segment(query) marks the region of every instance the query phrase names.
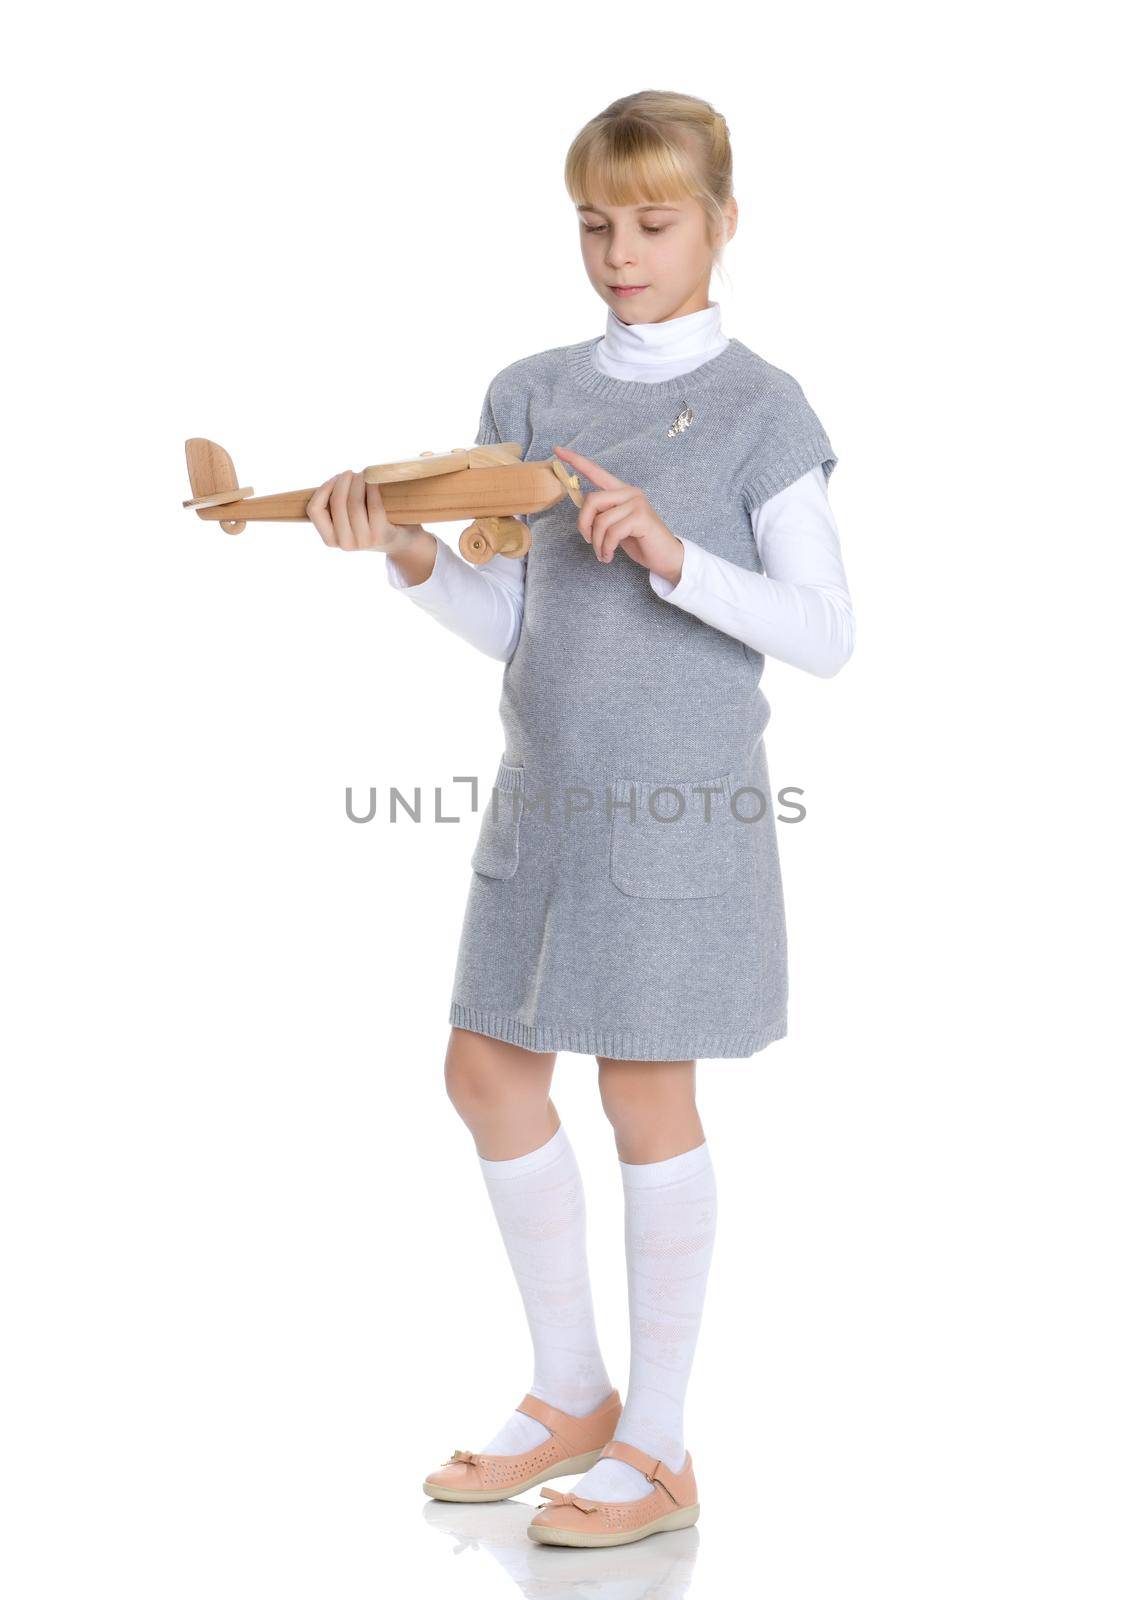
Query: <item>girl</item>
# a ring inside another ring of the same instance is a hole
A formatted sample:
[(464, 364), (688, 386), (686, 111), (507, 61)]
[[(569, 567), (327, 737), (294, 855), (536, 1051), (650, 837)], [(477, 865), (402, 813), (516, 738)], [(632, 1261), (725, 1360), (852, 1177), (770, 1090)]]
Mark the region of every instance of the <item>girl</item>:
[[(723, 332), (708, 282), (738, 222), (726, 123), (706, 101), (650, 90), (616, 100), (575, 136), (565, 166), (589, 281), (609, 308), (604, 336), (526, 356), (498, 372), (485, 395), (477, 442), (522, 441), (525, 460), (558, 458), (593, 486), (579, 511), (568, 498), (530, 517), (530, 553), (473, 567), (423, 528), (391, 525), (375, 487), (346, 471), (316, 490), (307, 512), (329, 546), (385, 551), (390, 584), (477, 648), (505, 662), (500, 706), (505, 748), (480, 826), (454, 979), (445, 1070), (447, 1094), (472, 1133), (488, 1193), (522, 1295), (535, 1353), (530, 1391), (479, 1452), (461, 1451), (423, 1482), (427, 1495), (457, 1501), (501, 1500), (562, 1474), (583, 1473), (568, 1495), (552, 1491), (527, 1531), (543, 1543), (610, 1546), (695, 1522), (699, 1510), (694, 1468), (684, 1443), (683, 1406), (702, 1310), (717, 1213), (713, 1167), (695, 1102), (696, 1058), (746, 1058), (785, 1034), (787, 985), (782, 891), (763, 737), (770, 709), (758, 683), (767, 653), (821, 675), (833, 675), (851, 654), (854, 625), (826, 483), (838, 459), (796, 380)], [(624, 1189), (631, 1340), (628, 1396), (621, 1405), (597, 1343), (585, 1248), (584, 1197), (577, 1162), (548, 1093), (559, 1049), (596, 1055), (603, 1108), (614, 1130)]]

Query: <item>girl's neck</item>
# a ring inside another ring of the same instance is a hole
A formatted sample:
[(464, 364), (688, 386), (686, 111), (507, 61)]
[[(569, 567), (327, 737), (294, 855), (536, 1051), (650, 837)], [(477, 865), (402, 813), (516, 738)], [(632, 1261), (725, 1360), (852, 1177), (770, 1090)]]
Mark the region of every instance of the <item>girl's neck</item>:
[(728, 342), (722, 332), (719, 302), (713, 302), (701, 310), (658, 322), (625, 324), (612, 309), (608, 310), (604, 335), (596, 349), (610, 365), (629, 365), (644, 369), (657, 366), (675, 366), (683, 359), (699, 357), (706, 359), (717, 353)]

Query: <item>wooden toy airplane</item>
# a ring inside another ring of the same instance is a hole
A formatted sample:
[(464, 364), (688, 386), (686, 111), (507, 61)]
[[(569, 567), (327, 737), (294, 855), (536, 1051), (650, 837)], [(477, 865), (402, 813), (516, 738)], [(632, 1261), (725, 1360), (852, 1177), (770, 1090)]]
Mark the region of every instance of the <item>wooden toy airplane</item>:
[[(413, 524), (474, 518), (459, 540), (460, 553), (470, 562), (481, 565), (495, 554), (521, 558), (530, 548), (530, 530), (519, 516), (546, 508), (567, 495), (579, 507), (584, 503), (578, 479), (558, 458), (523, 463), (521, 443), (507, 443), (424, 453), (417, 458), (371, 466), (363, 471), (365, 482), (381, 485), (385, 513), (393, 523)], [(202, 519), (218, 521), (227, 533), (243, 532), (247, 520), (304, 521), (313, 488), (255, 497), (252, 487), (241, 488), (231, 457), (219, 444), (205, 438), (192, 438), (185, 441), (187, 466), (193, 498), (182, 502)]]

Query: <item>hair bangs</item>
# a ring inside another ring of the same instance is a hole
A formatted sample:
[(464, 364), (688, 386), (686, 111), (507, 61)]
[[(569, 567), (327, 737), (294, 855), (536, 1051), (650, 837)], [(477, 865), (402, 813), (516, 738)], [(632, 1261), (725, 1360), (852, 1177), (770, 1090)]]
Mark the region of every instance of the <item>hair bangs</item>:
[(685, 151), (656, 128), (634, 119), (609, 122), (590, 131), (586, 129), (568, 153), (565, 174), (566, 187), (575, 205), (629, 206), (682, 200), (702, 193), (703, 188)]

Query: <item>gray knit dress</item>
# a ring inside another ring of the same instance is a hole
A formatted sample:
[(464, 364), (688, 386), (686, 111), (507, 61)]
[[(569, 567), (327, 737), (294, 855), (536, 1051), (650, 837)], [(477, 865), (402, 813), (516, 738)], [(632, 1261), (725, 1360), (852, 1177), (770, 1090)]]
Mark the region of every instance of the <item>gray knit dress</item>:
[[(626, 1061), (749, 1057), (786, 1032), (787, 958), (781, 875), (763, 735), (770, 709), (760, 688), (764, 656), (657, 595), (645, 570), (620, 550), (603, 564), (576, 528), (578, 510), (568, 498), (526, 518), (531, 530), (520, 637), (501, 681), (503, 750), (479, 826), (448, 1015), (451, 1024), (543, 1052), (565, 1050)], [(838, 459), (797, 381), (736, 340), (686, 375), (654, 383), (611, 378), (594, 367), (593, 339), (516, 360), (494, 377), (484, 400), (478, 442), (520, 441), (526, 460), (547, 459), (563, 444), (641, 489), (670, 530), (751, 571), (761, 570), (750, 511), (819, 464), (829, 476)]]

